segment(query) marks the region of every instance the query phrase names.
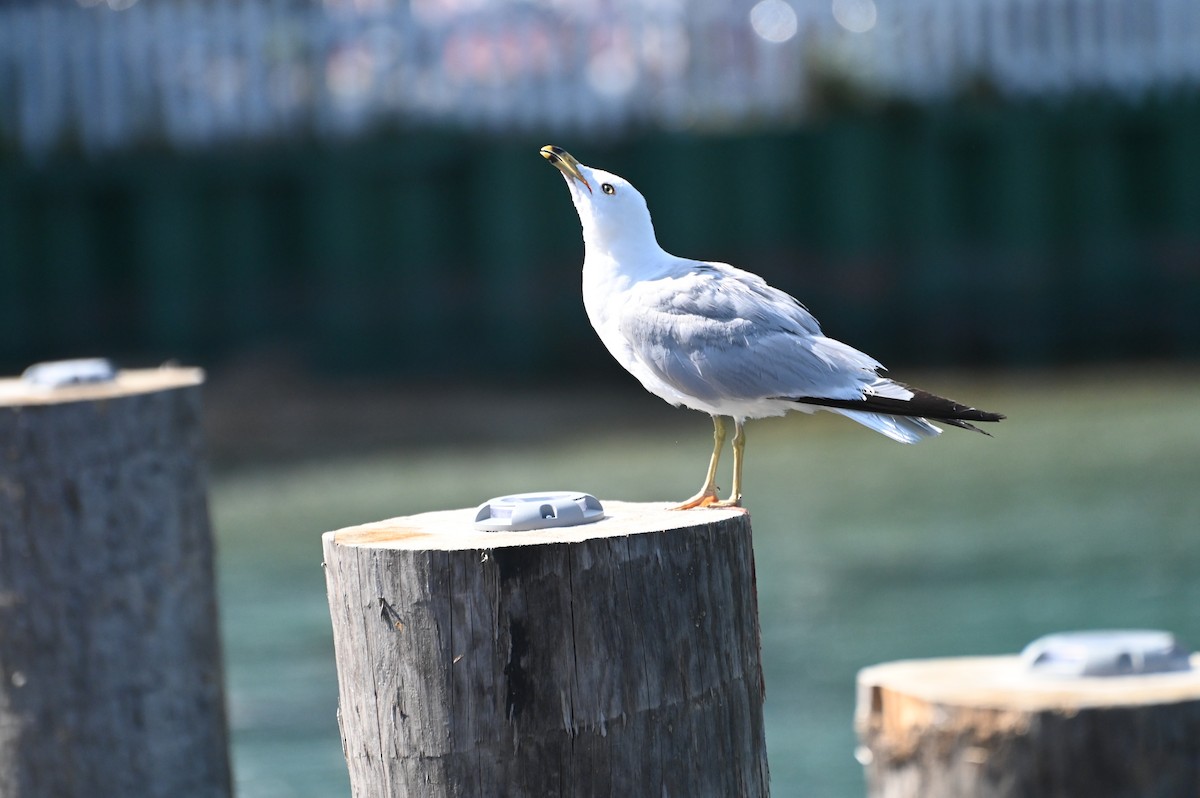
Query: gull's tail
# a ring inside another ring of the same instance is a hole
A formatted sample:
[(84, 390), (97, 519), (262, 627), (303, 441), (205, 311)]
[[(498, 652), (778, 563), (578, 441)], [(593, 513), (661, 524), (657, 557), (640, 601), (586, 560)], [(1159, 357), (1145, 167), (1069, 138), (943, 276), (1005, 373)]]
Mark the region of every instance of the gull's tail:
[(970, 422), (998, 422), (1006, 417), (1002, 414), (979, 410), (927, 392), (915, 389), (881, 378), (873, 388), (882, 389), (879, 393), (867, 393), (860, 399), (842, 399), (815, 397), (788, 397), (789, 401), (831, 410), (900, 442), (913, 443), (940, 434), (941, 430), (929, 422), (935, 421), (985, 434), (989, 434)]

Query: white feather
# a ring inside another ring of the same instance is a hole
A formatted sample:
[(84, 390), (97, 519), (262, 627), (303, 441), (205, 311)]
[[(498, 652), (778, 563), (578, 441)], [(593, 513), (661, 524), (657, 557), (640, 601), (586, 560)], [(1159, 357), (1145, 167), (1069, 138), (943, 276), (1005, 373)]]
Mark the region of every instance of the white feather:
[(830, 408), (830, 410), (846, 417), (882, 434), (895, 441), (911, 444), (940, 434), (942, 430), (922, 418), (895, 416), (837, 408)]

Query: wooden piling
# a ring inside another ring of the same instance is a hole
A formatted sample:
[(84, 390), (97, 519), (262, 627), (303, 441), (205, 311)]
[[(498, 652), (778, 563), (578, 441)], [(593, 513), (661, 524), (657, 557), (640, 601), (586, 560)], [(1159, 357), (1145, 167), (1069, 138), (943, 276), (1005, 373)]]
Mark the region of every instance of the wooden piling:
[(1200, 796), (1200, 658), (1194, 657), (1191, 671), (1110, 677), (1066, 678), (1029, 673), (1014, 656), (901, 661), (868, 668), (859, 673), (856, 724), (870, 798), (1129, 798), (1147, 796)]
[(121, 372), (114, 382), (53, 389), (35, 389), (18, 380), (0, 380), (0, 794), (6, 798), (125, 796), (144, 798), (225, 798), (231, 794), (222, 675), (213, 578), (213, 553), (201, 452), (200, 397), (201, 372), (192, 368)]
[(748, 515), (736, 510), (667, 511), (660, 505), (605, 502), (606, 519), (582, 526), (525, 532), (484, 532), (473, 529), (474, 510), (435, 512), (325, 533), (323, 543), (340, 690), (339, 721), (354, 796), (365, 798), (464, 796), (767, 796), (768, 778), (762, 715), (763, 688), (751, 529)]

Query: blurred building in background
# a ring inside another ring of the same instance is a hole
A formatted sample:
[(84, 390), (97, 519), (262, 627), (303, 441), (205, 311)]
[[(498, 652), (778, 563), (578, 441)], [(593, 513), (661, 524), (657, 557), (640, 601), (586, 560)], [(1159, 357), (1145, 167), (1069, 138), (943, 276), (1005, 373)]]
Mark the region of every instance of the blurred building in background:
[(578, 300), (579, 232), (566, 192), (535, 151), (550, 140), (631, 179), (647, 194), (664, 246), (683, 255), (737, 261), (803, 298), (839, 335), (891, 360), (936, 364), (1011, 365), (1200, 355), (1200, 5), (1191, 0), (655, 0), (649, 3), (474, 0), (5, 0), (0, 8), (0, 361), (12, 368), (37, 358), (91, 354), (210, 359), (258, 346), (286, 347), (317, 365), (456, 376), (578, 368), (599, 354)]
[(1170, 87), (1200, 84), (1200, 6), (1191, 0), (884, 0), (655, 0), (649, 3), (545, 0), (144, 0), (8, 1), (0, 12), (0, 136), (34, 154), (69, 145), (91, 152), (142, 144), (194, 147), (227, 141), (301, 135), (355, 135), (378, 126), (448, 125), (503, 132), (518, 130), (565, 135), (621, 132), (640, 126), (711, 131), (795, 123), (820, 106), (831, 83), (865, 96), (922, 101), (941, 99), (986, 86), (1005, 98), (1054, 97), (1081, 91), (1106, 91), (1131, 100)]

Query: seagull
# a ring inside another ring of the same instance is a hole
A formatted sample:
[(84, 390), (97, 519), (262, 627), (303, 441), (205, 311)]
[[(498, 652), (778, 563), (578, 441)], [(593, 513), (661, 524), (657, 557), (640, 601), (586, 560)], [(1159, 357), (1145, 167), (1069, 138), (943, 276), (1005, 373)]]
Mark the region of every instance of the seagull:
[[(756, 275), (724, 263), (691, 260), (669, 254), (659, 246), (645, 199), (627, 180), (606, 171), (588, 167), (560, 147), (547, 144), (539, 153), (563, 174), (581, 222), (585, 248), (582, 276), (584, 305), (591, 324), (612, 356), (651, 393), (672, 404), (708, 413), (714, 421), (714, 447), (700, 491), (673, 509), (741, 506), (745, 421), (795, 412), (833, 411), (901, 443), (915, 443), (942, 433), (930, 420), (987, 434), (969, 422), (996, 422), (1006, 416), (973, 408), (883, 377), (884, 366), (872, 357), (822, 333), (819, 323), (801, 303)], [(727, 437), (726, 417), (733, 419), (731, 495), (720, 500), (716, 483), (718, 462)]]

